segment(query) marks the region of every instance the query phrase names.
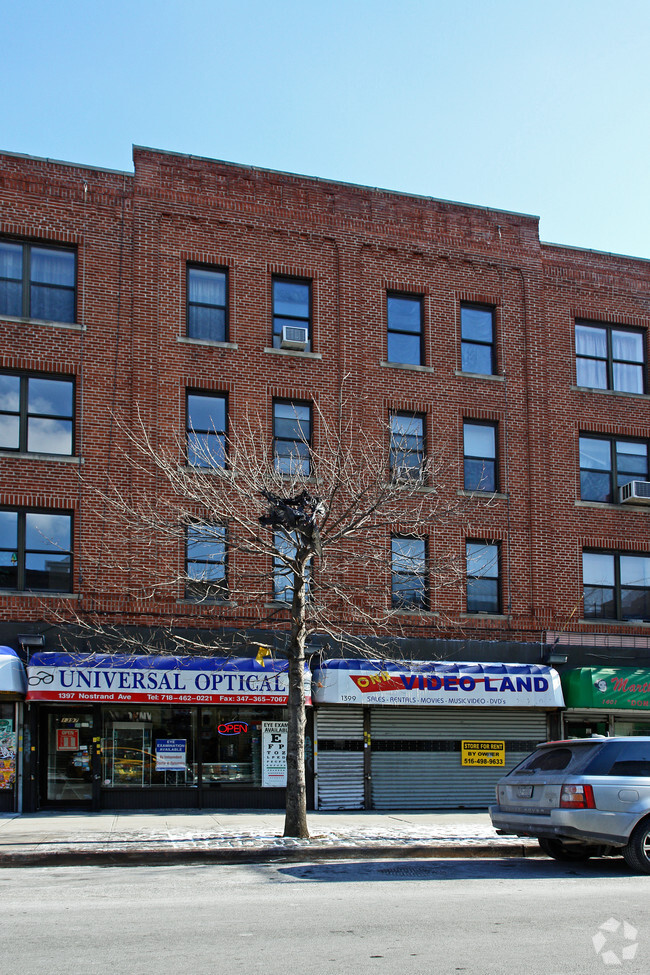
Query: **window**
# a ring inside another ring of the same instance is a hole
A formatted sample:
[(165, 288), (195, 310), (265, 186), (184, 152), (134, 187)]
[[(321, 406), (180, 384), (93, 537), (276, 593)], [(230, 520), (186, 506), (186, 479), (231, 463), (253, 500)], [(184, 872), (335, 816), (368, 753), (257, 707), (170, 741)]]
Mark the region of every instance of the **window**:
[(466, 543), (467, 587), (467, 613), (483, 613), (498, 614), (500, 610), (499, 545), (480, 541)]
[(213, 468), (223, 468), (226, 463), (226, 442), (227, 398), (223, 395), (191, 393), (187, 397), (187, 461), (190, 466)]
[(644, 335), (640, 332), (599, 325), (595, 323), (581, 321), (576, 323), (575, 330), (576, 356), (576, 380), (578, 386), (619, 391), (631, 393), (643, 393), (645, 364)]
[(187, 598), (204, 599), (212, 597), (225, 597), (227, 593), (226, 548), (226, 526), (210, 524), (193, 524), (187, 526), (186, 539), (186, 588), (185, 593)]
[(421, 297), (388, 292), (387, 297), (387, 357), (389, 362), (419, 365), (423, 363), (423, 305)]
[(619, 488), (635, 479), (648, 480), (648, 446), (646, 442), (584, 435), (579, 439), (580, 463), (580, 496), (582, 500), (602, 502), (619, 502)]
[(11, 374), (0, 374), (0, 450), (67, 455), (73, 455), (74, 384), (72, 380), (55, 379), (45, 376), (35, 376)]
[[(275, 531), (274, 536), (274, 547), (276, 553), (273, 557), (273, 599), (280, 602), (291, 603), (293, 599), (294, 585), (294, 571), (291, 563), (296, 554), (296, 538), (293, 532), (288, 535), (283, 531)], [(307, 596), (309, 593), (309, 585), (311, 573), (310, 564), (305, 567), (305, 579), (307, 587)]]
[(483, 374), (494, 374), (496, 370), (494, 342), (494, 310), (491, 306), (468, 304), (461, 304), (461, 347), (462, 371)]
[(589, 551), (584, 551), (583, 556), (583, 579), (584, 617), (627, 620), (650, 620), (650, 556)]
[(424, 417), (420, 414), (398, 413), (390, 413), (390, 468), (392, 479), (397, 480), (419, 479), (423, 474), (424, 451)]
[(39, 591), (71, 592), (72, 580), (72, 516), (68, 514), (5, 509), (0, 511), (0, 589), (21, 591), (28, 590)]
[(391, 542), (392, 605), (396, 609), (419, 610), (426, 611), (429, 605), (426, 539), (402, 536), (393, 536)]
[(496, 445), (496, 423), (483, 423), (476, 421), (465, 421), (463, 426), (464, 448), (464, 489), (468, 491), (476, 491), (495, 492), (497, 488)]
[(275, 277), (272, 284), (273, 292), (272, 296), (273, 304), (273, 348), (280, 348), (282, 341), (282, 331), (285, 326), (301, 327), (306, 329), (308, 338), (307, 351), (311, 348), (311, 282), (301, 279)]
[(225, 342), (228, 337), (228, 276), (226, 270), (195, 266), (189, 266), (187, 270), (187, 327), (188, 337), (199, 339)]
[(70, 323), (75, 322), (75, 300), (76, 256), (73, 250), (0, 240), (0, 314), (11, 316)]
[(275, 469), (282, 473), (294, 476), (308, 476), (310, 472), (311, 418), (311, 408), (309, 404), (291, 401), (274, 400), (273, 405), (273, 444)]

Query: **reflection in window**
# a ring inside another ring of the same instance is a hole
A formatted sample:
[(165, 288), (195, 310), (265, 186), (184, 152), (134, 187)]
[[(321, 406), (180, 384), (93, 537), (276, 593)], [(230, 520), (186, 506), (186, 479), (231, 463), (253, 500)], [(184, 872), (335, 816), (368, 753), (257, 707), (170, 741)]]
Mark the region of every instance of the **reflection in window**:
[(219, 597), (224, 598), (227, 594), (226, 567), (226, 531), (225, 526), (213, 524), (194, 524), (188, 526), (186, 532), (186, 597), (200, 599)]
[(650, 621), (650, 556), (590, 551), (583, 551), (583, 597), (585, 618), (595, 618)]
[(634, 479), (648, 480), (648, 448), (646, 442), (601, 437), (581, 436), (579, 441), (580, 457), (580, 498), (585, 500), (609, 503), (618, 502), (620, 488)]
[(0, 450), (25, 451), (72, 456), (73, 448), (74, 384), (72, 380), (55, 379), (44, 376), (34, 376), (10, 374), (0, 374)]
[(645, 388), (644, 377), (645, 366), (644, 333), (585, 322), (576, 322), (575, 331), (576, 355), (576, 380), (578, 386), (642, 394)]
[(227, 305), (228, 297), (228, 283), (227, 270), (204, 267), (195, 267), (189, 266), (187, 274), (187, 335), (192, 338), (214, 341), (227, 341), (228, 335)]
[(461, 351), (462, 371), (487, 375), (495, 373), (494, 324), (494, 309), (488, 306), (467, 304), (461, 304)]
[(423, 306), (421, 297), (388, 292), (387, 297), (387, 358), (388, 362), (419, 365), (423, 363)]
[(496, 424), (465, 421), (463, 425), (464, 445), (464, 489), (468, 491), (478, 491), (495, 492), (497, 488), (496, 465)]
[(495, 614), (500, 613), (499, 545), (479, 542), (466, 542), (467, 600), (467, 613), (486, 613)]
[(47, 321), (71, 323), (75, 321), (76, 254), (73, 250), (0, 240), (0, 314), (15, 317), (33, 318)]
[(304, 327), (307, 331), (308, 341), (306, 351), (310, 351), (311, 331), (311, 283), (302, 279), (286, 278), (273, 278), (273, 348), (281, 348), (282, 332), (284, 326)]
[(394, 536), (391, 540), (391, 576), (392, 604), (394, 608), (427, 610), (429, 605), (426, 539), (401, 536)]
[(422, 475), (424, 456), (424, 417), (420, 414), (398, 413), (390, 413), (390, 469), (393, 479), (398, 480), (419, 479)]
[(210, 468), (223, 468), (226, 463), (226, 440), (227, 400), (226, 396), (200, 393), (190, 393), (187, 397), (187, 463), (191, 466)]
[(273, 448), (275, 470), (291, 476), (306, 476), (310, 474), (311, 416), (311, 408), (309, 404), (291, 401), (275, 400), (273, 404)]
[(0, 589), (18, 590), (71, 592), (72, 574), (72, 518), (69, 514), (0, 509)]
[[(283, 531), (275, 531), (274, 536), (274, 545), (275, 553), (273, 557), (273, 599), (278, 602), (289, 603), (293, 602), (294, 584), (294, 562), (296, 551), (296, 536), (293, 532), (288, 535)], [(305, 568), (305, 580), (308, 591), (311, 572), (310, 563)]]

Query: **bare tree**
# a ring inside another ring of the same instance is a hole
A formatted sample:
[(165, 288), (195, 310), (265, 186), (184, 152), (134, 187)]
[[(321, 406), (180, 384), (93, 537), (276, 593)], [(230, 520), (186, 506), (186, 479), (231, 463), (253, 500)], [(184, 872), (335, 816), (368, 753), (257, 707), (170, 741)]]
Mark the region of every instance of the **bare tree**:
[[(372, 433), (364, 432), (342, 395), (333, 421), (315, 406), (308, 418), (290, 404), (284, 415), (284, 435), (270, 444), (262, 422), (247, 415), (227, 437), (214, 426), (160, 447), (142, 418), (121, 427), (130, 469), (128, 485), (117, 479), (98, 493), (97, 513), (106, 527), (102, 563), (116, 556), (108, 541), (122, 539), (121, 572), (129, 573), (128, 596), (141, 601), (143, 617), (158, 592), (179, 592), (208, 605), (213, 623), (262, 627), (284, 634), (284, 646), (273, 651), (287, 656), (289, 676), (285, 836), (307, 837), (305, 760), (305, 672), (310, 636), (319, 633), (358, 653), (375, 656), (368, 638), (400, 636), (411, 619), (402, 609), (427, 610), (435, 588), (457, 584), (461, 572), (457, 547), (449, 542), (449, 520), (458, 516), (457, 501), (441, 485), (450, 464), (443, 451), (426, 457), (404, 414), (399, 425), (386, 426), (376, 419)], [(75, 622), (95, 632), (104, 632), (108, 624), (99, 593), (106, 599), (106, 585), (97, 583), (97, 600), (81, 604)], [(181, 651), (198, 653), (204, 645), (200, 635), (174, 634), (174, 619), (167, 620), (169, 634)], [(440, 539), (425, 566), (418, 547), (409, 543), (410, 539)], [(152, 557), (153, 545), (165, 547), (166, 558)], [(390, 536), (399, 538), (391, 558)], [(152, 563), (163, 566), (153, 578)]]

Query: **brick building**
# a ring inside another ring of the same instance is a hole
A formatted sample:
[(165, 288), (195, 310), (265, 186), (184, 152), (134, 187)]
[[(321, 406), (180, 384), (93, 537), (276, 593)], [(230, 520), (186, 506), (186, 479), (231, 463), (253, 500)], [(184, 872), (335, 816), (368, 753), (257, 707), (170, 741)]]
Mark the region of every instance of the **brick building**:
[[(101, 647), (66, 624), (66, 614), (103, 613), (110, 625), (148, 634), (171, 621), (177, 631), (251, 634), (240, 655), (250, 658), (259, 639), (274, 641), (287, 619), (275, 612), (275, 632), (266, 633), (267, 603), (278, 602), (277, 573), (268, 565), (268, 597), (244, 611), (229, 600), (197, 601), (181, 579), (193, 560), (191, 550), (160, 540), (111, 536), (93, 492), (137, 481), (123, 424), (143, 415), (159, 444), (192, 443), (236, 429), (248, 412), (260, 418), (277, 456), (292, 441), (295, 416), (316, 440), (319, 416), (335, 415), (342, 376), (359, 428), (377, 433), (383, 423), (405, 437), (407, 466), (435, 448), (445, 459), (438, 490), (457, 501), (466, 518), (415, 544), (386, 532), (384, 598), (404, 603), (395, 633), (405, 654), (415, 660), (509, 668), (557, 666), (563, 671), (565, 731), (640, 731), (650, 696), (644, 677), (650, 638), (650, 540), (647, 533), (649, 411), (646, 332), (650, 321), (650, 266), (647, 261), (541, 243), (537, 218), (135, 147), (132, 175), (5, 153), (0, 158), (0, 325), (2, 344), (0, 419), (0, 642), (27, 657), (33, 650), (95, 652)], [(181, 720), (133, 697), (128, 714), (110, 697), (93, 697), (82, 721), (78, 697), (67, 709), (44, 696), (30, 707), (34, 768), (25, 767), (27, 805), (74, 801), (129, 805), (129, 786), (151, 786), (152, 804), (197, 804), (197, 765), (199, 793), (212, 774), (222, 804), (269, 804), (279, 790), (258, 795), (247, 769), (256, 756), (223, 746), (214, 728), (237, 724), (241, 715), (198, 708)], [(446, 804), (434, 778), (457, 782), (460, 741), (469, 736), (511, 741), (509, 762), (560, 723), (559, 701), (508, 710), (476, 706), (477, 723), (463, 722), (470, 709), (443, 705), (425, 729), (417, 706), (372, 707), (325, 696), (311, 732), (320, 743), (316, 802), (387, 806), (405, 794), (386, 785), (413, 751), (428, 763), (420, 805)], [(462, 585), (438, 587), (426, 584), (441, 546), (467, 562)], [(479, 770), (493, 778), (452, 786), (452, 802), (485, 805), (497, 770)], [(141, 544), (141, 576), (126, 579), (102, 554), (117, 543), (131, 554)], [(103, 741), (102, 793), (86, 782), (92, 738)], [(0, 705), (0, 718), (17, 728), (22, 712), (15, 689)], [(195, 753), (165, 759), (157, 741), (195, 741)], [(209, 570), (227, 595), (227, 559)], [(379, 745), (372, 760), (361, 753), (364, 733)], [(418, 571), (404, 582), (404, 544)], [(255, 728), (280, 711), (248, 716)], [(199, 804), (214, 804), (216, 792), (205, 789)], [(160, 584), (162, 564), (178, 582)]]

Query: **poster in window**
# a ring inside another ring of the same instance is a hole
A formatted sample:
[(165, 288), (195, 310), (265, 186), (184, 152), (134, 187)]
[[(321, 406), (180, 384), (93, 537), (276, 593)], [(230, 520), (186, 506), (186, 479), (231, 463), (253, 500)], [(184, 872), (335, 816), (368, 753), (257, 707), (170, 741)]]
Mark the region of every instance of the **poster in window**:
[(12, 789), (15, 783), (16, 775), (16, 735), (13, 729), (13, 721), (9, 719), (2, 719), (0, 722), (0, 791)]
[(268, 788), (272, 787), (281, 788), (286, 787), (287, 777), (287, 739), (288, 723), (284, 721), (262, 721), (262, 787)]

